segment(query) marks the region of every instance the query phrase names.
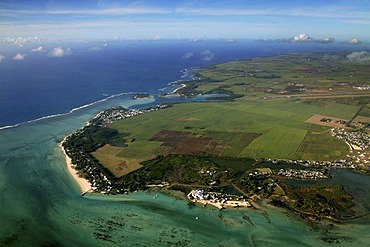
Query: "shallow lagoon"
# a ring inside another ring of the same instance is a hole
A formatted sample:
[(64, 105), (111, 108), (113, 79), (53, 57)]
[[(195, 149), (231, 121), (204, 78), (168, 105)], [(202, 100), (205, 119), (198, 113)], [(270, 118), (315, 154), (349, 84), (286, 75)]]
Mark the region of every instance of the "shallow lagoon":
[[(0, 134), (0, 177), (1, 203), (0, 246), (175, 246), (279, 246), (288, 244), (292, 246), (321, 246), (332, 245), (327, 242), (334, 242), (340, 246), (365, 246), (370, 240), (368, 233), (370, 229), (369, 216), (340, 224), (325, 221), (312, 225), (293, 214), (283, 209), (265, 205), (264, 210), (242, 209), (229, 209), (221, 212), (211, 207), (189, 206), (186, 201), (162, 194), (141, 192), (128, 195), (111, 196), (95, 195), (80, 196), (79, 188), (67, 172), (63, 156), (58, 146), (59, 142), (69, 133), (80, 127), (99, 110), (115, 105), (130, 106), (135, 104), (144, 106), (153, 104), (154, 99), (144, 99), (133, 101), (129, 95), (115, 98), (76, 112), (63, 116), (43, 120), (13, 128), (2, 130)], [(348, 176), (334, 176), (340, 181), (346, 179), (357, 188), (369, 191), (369, 179), (350, 172)], [(369, 195), (361, 196), (363, 208), (369, 209)], [(347, 187), (350, 192), (352, 187)]]

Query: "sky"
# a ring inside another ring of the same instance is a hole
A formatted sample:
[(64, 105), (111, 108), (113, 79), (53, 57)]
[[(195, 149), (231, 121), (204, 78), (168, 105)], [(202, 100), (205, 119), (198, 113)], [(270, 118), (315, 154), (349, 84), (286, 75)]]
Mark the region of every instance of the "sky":
[(0, 0), (0, 39), (22, 37), (33, 37), (37, 36), (45, 39), (84, 40), (135, 39), (216, 39), (220, 38), (245, 39), (267, 39), (290, 38), (305, 32), (315, 39), (320, 39), (329, 37), (344, 41), (354, 38), (370, 42), (370, 0), (312, 0), (308, 1), (298, 0), (232, 0), (228, 1), (210, 0), (140, 0), (136, 1), (100, 0)]

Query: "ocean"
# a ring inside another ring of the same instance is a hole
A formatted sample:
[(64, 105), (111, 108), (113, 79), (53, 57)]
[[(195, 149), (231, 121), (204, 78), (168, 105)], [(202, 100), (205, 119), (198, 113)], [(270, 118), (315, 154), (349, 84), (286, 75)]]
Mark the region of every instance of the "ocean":
[[(32, 53), (27, 45), (21, 48), (2, 44), (0, 52), (8, 58), (0, 64), (0, 143), (0, 246), (287, 246), (330, 246), (334, 243), (339, 246), (365, 246), (370, 240), (368, 234), (370, 228), (368, 216), (339, 224), (327, 221), (312, 224), (283, 209), (265, 205), (262, 210), (232, 209), (221, 212), (210, 207), (190, 206), (182, 199), (154, 192), (140, 192), (127, 195), (112, 196), (94, 195), (80, 196), (79, 188), (67, 171), (63, 156), (58, 146), (65, 136), (84, 125), (87, 120), (103, 109), (119, 105), (131, 108), (147, 107), (167, 100), (158, 96), (162, 92), (171, 91), (178, 86), (169, 83), (182, 79), (184, 69), (213, 64), (231, 60), (274, 55), (288, 52), (317, 51), (328, 53), (339, 50), (348, 52), (365, 49), (367, 47), (338, 44), (312, 44), (266, 43), (251, 41), (240, 41), (233, 43), (218, 41), (191, 42), (187, 41), (129, 41), (109, 43), (100, 50), (91, 51), (92, 44), (63, 44), (71, 48), (71, 55), (54, 59), (45, 53)], [(343, 170), (335, 174), (338, 181), (354, 181), (346, 186), (364, 200), (363, 205), (368, 205), (370, 200), (366, 194), (370, 189), (369, 179)], [(149, 93), (152, 97), (133, 101), (132, 96), (138, 92)], [(24, 60), (18, 61), (12, 60), (10, 56), (20, 52), (27, 54)]]

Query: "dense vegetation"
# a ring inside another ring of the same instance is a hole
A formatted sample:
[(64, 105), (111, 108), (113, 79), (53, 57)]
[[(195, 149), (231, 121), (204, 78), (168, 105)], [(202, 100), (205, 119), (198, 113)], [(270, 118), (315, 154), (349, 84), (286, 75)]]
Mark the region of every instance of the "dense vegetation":
[(233, 169), (226, 169), (218, 166), (209, 160), (198, 157), (186, 155), (170, 155), (166, 156), (160, 156), (154, 159), (142, 163), (143, 167), (135, 171), (120, 178), (120, 183), (129, 190), (145, 189), (149, 185), (160, 184), (164, 182), (172, 184), (183, 185), (205, 186), (208, 187), (214, 181), (216, 186), (224, 186), (231, 182), (237, 174)]
[(103, 128), (96, 126), (88, 126), (83, 129), (78, 135), (72, 135), (68, 138), (68, 142), (66, 145), (76, 148), (86, 153), (89, 153), (94, 151), (108, 143), (120, 142), (125, 141), (121, 138), (123, 137), (117, 130), (109, 128)]
[[(353, 217), (356, 213), (351, 209), (354, 205), (352, 200), (353, 198), (344, 191), (342, 186), (338, 185), (314, 185), (307, 187), (290, 187), (283, 183), (284, 188), (286, 192), (287, 196), (290, 200), (285, 202), (285, 205), (289, 208), (303, 215), (308, 216), (318, 217), (319, 218), (324, 217), (332, 219), (340, 219)], [(280, 199), (274, 202), (280, 201), (284, 201)]]

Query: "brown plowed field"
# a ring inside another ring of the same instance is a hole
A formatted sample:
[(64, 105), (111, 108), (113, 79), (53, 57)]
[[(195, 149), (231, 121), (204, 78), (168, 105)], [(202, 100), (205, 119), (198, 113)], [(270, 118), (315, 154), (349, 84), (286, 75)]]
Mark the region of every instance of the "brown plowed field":
[(196, 136), (189, 132), (164, 130), (159, 132), (148, 140), (153, 141), (159, 141), (163, 142), (162, 146), (172, 147), (171, 153), (184, 154), (199, 155), (205, 153), (213, 154), (218, 155), (223, 151), (227, 144), (227, 142), (220, 140), (207, 137), (200, 136)]
[[(348, 122), (349, 120), (337, 118), (332, 117), (328, 116), (318, 115), (320, 114), (316, 114), (311, 117), (309, 119), (305, 120), (305, 122), (311, 123), (324, 126), (342, 128), (346, 128), (346, 125), (338, 122), (341, 121)], [(320, 121), (321, 119), (325, 119), (323, 118), (328, 118), (332, 119), (331, 122), (324, 122)]]

